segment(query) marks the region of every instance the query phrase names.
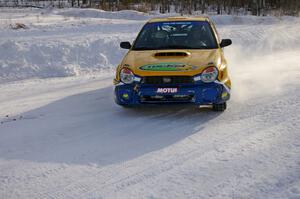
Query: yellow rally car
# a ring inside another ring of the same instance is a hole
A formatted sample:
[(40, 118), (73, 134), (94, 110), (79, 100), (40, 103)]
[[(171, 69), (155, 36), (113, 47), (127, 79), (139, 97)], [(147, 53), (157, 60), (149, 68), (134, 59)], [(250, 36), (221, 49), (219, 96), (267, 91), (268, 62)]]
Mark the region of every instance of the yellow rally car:
[(213, 23), (206, 17), (171, 17), (167, 18), (155, 18), (150, 20), (145, 24), (132, 45), (128, 42), (121, 42), (120, 47), (129, 50), (118, 67), (114, 81), (115, 87), (115, 100), (117, 104), (124, 106), (133, 106), (143, 104), (187, 103), (192, 103), (198, 105), (212, 105), (214, 111), (224, 111), (226, 108), (226, 102), (230, 97), (230, 93), (231, 83), (228, 74), (226, 61), (224, 57), (222, 48), (232, 44), (231, 39), (223, 39), (221, 42)]

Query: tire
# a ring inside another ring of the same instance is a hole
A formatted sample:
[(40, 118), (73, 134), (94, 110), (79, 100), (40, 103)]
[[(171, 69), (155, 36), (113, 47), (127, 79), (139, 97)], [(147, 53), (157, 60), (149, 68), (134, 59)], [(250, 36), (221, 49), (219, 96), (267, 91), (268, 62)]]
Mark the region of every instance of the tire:
[(213, 104), (213, 108), (212, 106), (213, 111), (220, 112), (222, 112), (226, 110), (227, 106), (226, 102), (218, 104)]
[(122, 108), (129, 109), (135, 108), (133, 107), (135, 106), (123, 104), (119, 104)]

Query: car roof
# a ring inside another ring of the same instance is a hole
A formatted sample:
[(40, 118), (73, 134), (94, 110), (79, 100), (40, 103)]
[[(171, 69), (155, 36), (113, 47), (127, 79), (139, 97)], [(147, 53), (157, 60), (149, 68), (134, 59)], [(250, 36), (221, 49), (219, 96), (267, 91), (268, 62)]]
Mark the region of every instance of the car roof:
[(205, 16), (173, 16), (171, 17), (154, 18), (153, 18), (148, 21), (148, 23), (159, 22), (177, 21), (208, 21), (209, 23), (209, 18)]

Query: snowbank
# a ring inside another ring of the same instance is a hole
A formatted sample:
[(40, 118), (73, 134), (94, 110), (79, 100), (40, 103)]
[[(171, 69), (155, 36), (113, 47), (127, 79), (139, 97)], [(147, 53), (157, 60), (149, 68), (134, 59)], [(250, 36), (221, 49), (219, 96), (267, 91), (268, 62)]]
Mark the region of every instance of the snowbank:
[(55, 14), (64, 16), (82, 18), (98, 18), (115, 19), (134, 20), (145, 20), (150, 18), (148, 14), (136, 11), (130, 10), (125, 10), (113, 12), (103, 11), (105, 10), (93, 9), (86, 9), (68, 8), (70, 9), (55, 10), (54, 12)]
[[(3, 28), (0, 32), (0, 83), (36, 77), (40, 78), (73, 76), (90, 73), (98, 73), (111, 71), (115, 68), (126, 51), (119, 49), (119, 43), (124, 40), (133, 40), (137, 31), (143, 23), (138, 21), (147, 17), (143, 14), (135, 11), (107, 12), (99, 10), (89, 9), (84, 10), (80, 9), (44, 10), (30, 9), (32, 12), (25, 8), (23, 14), (20, 9), (5, 9), (0, 15), (5, 16), (0, 21)], [(15, 22), (22, 22), (30, 29), (22, 30), (13, 30), (8, 27)]]
[(214, 15), (209, 17), (217, 24), (220, 25), (258, 25), (260, 24), (265, 25), (269, 25), (281, 23), (299, 23), (299, 19), (295, 17), (285, 16), (279, 17), (267, 16), (263, 17), (255, 16), (247, 15), (249, 16), (242, 16), (224, 15)]
[(91, 40), (88, 39), (80, 42), (66, 40), (62, 41), (39, 41), (35, 42), (19, 41), (15, 41), (9, 40), (0, 42), (0, 68), (1, 73), (0, 78), (1, 82), (24, 79), (35, 77), (43, 78), (50, 77), (61, 77), (77, 75), (94, 72), (100, 72), (104, 70), (113, 70), (122, 56), (124, 52), (114, 50), (118, 48), (121, 39), (117, 37), (107, 37), (107, 38)]

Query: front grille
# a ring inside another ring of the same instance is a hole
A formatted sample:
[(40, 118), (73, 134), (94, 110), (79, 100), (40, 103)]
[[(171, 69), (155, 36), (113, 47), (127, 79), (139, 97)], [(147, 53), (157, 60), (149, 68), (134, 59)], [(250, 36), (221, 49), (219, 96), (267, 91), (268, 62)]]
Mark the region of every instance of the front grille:
[(185, 103), (192, 102), (194, 95), (165, 95), (161, 96), (143, 96), (140, 98), (140, 102), (143, 103), (171, 103), (169, 102)]
[(193, 77), (189, 76), (147, 76), (142, 78), (142, 83), (145, 84), (187, 84), (194, 83)]

